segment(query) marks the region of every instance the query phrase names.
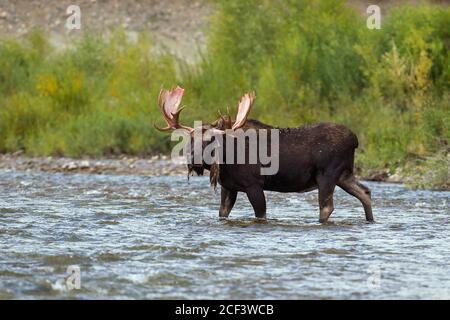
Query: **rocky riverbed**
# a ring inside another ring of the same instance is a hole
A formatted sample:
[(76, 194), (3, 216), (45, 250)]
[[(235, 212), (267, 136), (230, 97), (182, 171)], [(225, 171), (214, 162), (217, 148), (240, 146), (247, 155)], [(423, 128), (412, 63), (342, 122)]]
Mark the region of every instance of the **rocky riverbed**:
[(0, 155), (0, 169), (19, 171), (65, 172), (70, 173), (105, 174), (123, 174), (153, 176), (178, 176), (187, 174), (186, 166), (183, 163), (183, 159), (171, 159), (164, 155), (156, 155), (145, 158), (140, 158), (127, 156), (123, 156), (111, 158), (99, 158), (101, 159), (87, 158), (77, 159), (62, 157), (31, 157), (15, 153), (17, 154), (4, 154)]
[[(16, 171), (30, 171), (53, 172), (75, 173), (98, 174), (116, 174), (154, 176), (187, 176), (187, 170), (182, 158), (172, 159), (169, 156), (160, 154), (147, 157), (135, 157), (127, 155), (105, 158), (84, 158), (78, 159), (63, 157), (30, 157), (20, 152), (10, 154), (0, 154), (0, 169)], [(404, 177), (398, 172), (391, 175), (388, 170), (381, 169), (372, 171), (360, 179), (372, 181), (401, 183)], [(205, 171), (206, 176), (209, 173)]]

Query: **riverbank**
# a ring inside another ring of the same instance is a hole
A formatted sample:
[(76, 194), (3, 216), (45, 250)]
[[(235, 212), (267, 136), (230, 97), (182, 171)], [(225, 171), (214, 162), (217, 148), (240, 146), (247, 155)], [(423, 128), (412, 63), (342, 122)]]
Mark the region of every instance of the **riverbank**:
[(29, 171), (37, 171), (55, 173), (75, 173), (98, 174), (144, 175), (149, 176), (180, 176), (188, 174), (186, 168), (181, 159), (173, 160), (164, 155), (156, 155), (146, 158), (142, 158), (132, 157), (124, 155), (116, 157), (104, 158), (90, 158), (86, 157), (77, 159), (64, 157), (31, 157), (18, 153), (12, 154), (0, 154), (0, 170)]
[[(0, 154), (0, 170), (29, 171), (37, 171), (55, 173), (71, 173), (104, 174), (136, 175), (155, 176), (184, 176), (188, 173), (182, 158), (172, 160), (169, 156), (161, 154), (145, 157), (135, 157), (127, 155), (123, 155), (115, 157), (101, 158), (91, 158), (87, 157), (79, 158), (57, 157), (30, 157), (19, 152), (10, 154)], [(360, 178), (363, 180), (384, 182), (403, 183), (403, 178), (399, 173), (391, 174), (386, 170), (373, 170)], [(209, 174), (206, 170), (205, 174)]]

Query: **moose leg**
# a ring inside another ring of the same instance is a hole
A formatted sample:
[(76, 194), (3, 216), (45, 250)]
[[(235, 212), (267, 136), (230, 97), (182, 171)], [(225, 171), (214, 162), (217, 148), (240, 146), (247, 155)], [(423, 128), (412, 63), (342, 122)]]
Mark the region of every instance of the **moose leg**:
[(320, 210), (319, 223), (323, 223), (327, 222), (330, 216), (334, 209), (333, 199), (333, 195), (335, 187), (334, 181), (330, 178), (323, 176), (319, 176), (317, 180), (319, 192), (319, 204)]
[(229, 215), (235, 203), (237, 196), (237, 192), (235, 191), (231, 191), (223, 187), (221, 187), (221, 203), (219, 211), (219, 217), (222, 218), (227, 218)]
[(368, 221), (374, 221), (372, 212), (371, 199), (371, 190), (356, 180), (356, 179), (352, 174), (351, 176), (343, 177), (339, 180), (338, 186), (354, 197), (358, 198), (363, 205), (365, 213), (366, 219)]
[(255, 214), (255, 216), (259, 219), (266, 219), (266, 202), (264, 193), (262, 188), (258, 186), (254, 186), (246, 190), (246, 193), (249, 200), (254, 210)]

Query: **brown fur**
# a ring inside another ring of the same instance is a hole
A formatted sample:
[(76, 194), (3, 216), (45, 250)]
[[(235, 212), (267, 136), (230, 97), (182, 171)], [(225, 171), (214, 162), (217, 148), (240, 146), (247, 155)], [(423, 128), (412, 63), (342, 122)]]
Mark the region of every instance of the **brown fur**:
[[(373, 218), (371, 204), (370, 190), (356, 180), (353, 174), (354, 158), (355, 150), (358, 146), (358, 139), (352, 131), (344, 126), (332, 123), (321, 123), (313, 125), (295, 128), (280, 128), (279, 172), (274, 175), (264, 176), (260, 174), (261, 165), (258, 158), (258, 164), (221, 164), (188, 166), (190, 172), (194, 171), (201, 175), (204, 170), (210, 170), (210, 184), (215, 188), (217, 184), (221, 184), (221, 204), (219, 212), (220, 217), (227, 217), (235, 203), (237, 192), (245, 192), (253, 207), (257, 218), (266, 218), (266, 206), (264, 190), (283, 192), (307, 192), (315, 189), (319, 189), (320, 222), (326, 222), (334, 209), (333, 202), (333, 195), (336, 185), (360, 200), (363, 204), (367, 220), (372, 222)], [(204, 129), (213, 127), (222, 130), (231, 128), (232, 122), (228, 116), (222, 116)], [(272, 127), (256, 120), (247, 120), (243, 129), (271, 129)]]

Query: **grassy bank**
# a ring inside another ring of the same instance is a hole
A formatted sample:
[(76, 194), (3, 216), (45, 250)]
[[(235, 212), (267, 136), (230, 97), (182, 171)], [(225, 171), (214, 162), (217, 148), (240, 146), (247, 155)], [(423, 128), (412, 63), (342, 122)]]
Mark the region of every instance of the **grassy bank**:
[(150, 35), (141, 34), (136, 42), (129, 40), (120, 29), (107, 38), (87, 34), (69, 49), (57, 51), (48, 44), (45, 35), (37, 31), (20, 40), (4, 38), (0, 39), (0, 153), (22, 150), (31, 155), (99, 156), (107, 154), (127, 153), (136, 155), (168, 151), (170, 146), (168, 137), (156, 131), (151, 124), (163, 124), (156, 104), (160, 86), (170, 87), (178, 83), (186, 88), (184, 122), (191, 122), (195, 119), (214, 120), (218, 109), (225, 111), (227, 106), (234, 107), (240, 95), (247, 90), (256, 90), (257, 100), (251, 116), (281, 127), (328, 120), (345, 124), (357, 132), (360, 142), (357, 165), (363, 173), (376, 169), (386, 168), (393, 172), (400, 167), (408, 175), (425, 171), (410, 181), (417, 186), (445, 186), (448, 182), (448, 153), (450, 134), (450, 10), (431, 5), (398, 7), (384, 17), (381, 30), (367, 30), (365, 19), (339, 1), (232, 1), (214, 2), (215, 9), (208, 40), (208, 50), (196, 66), (188, 65), (168, 54), (156, 54)]

